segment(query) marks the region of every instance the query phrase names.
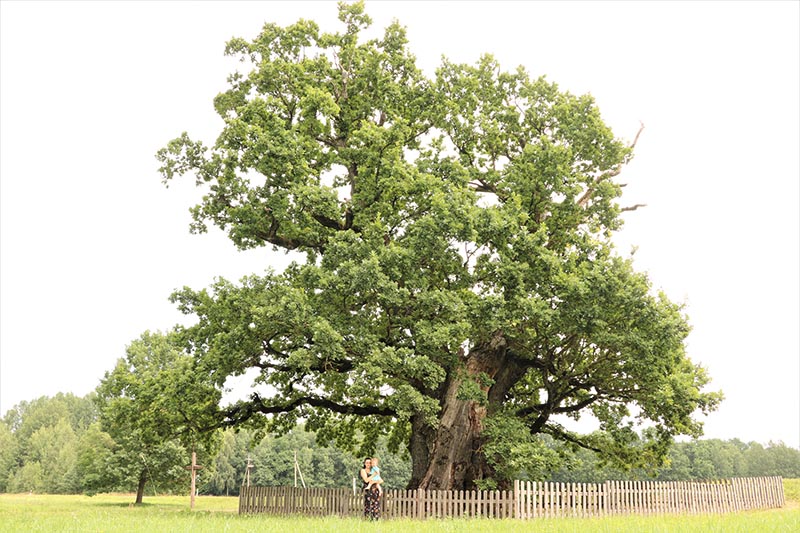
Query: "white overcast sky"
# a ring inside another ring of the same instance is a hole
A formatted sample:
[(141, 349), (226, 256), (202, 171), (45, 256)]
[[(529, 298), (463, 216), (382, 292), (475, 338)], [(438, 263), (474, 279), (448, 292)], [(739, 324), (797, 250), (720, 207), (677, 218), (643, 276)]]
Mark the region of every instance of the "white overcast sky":
[[(684, 302), (694, 330), (687, 341), (690, 357), (710, 370), (713, 390), (722, 389), (727, 397), (719, 410), (705, 419), (706, 437), (800, 444), (800, 3), (796, 2), (367, 2), (377, 32), (395, 17), (407, 26), (411, 46), (421, 67), (431, 73), (443, 55), (457, 62), (473, 62), (484, 52), (493, 53), (507, 70), (523, 64), (533, 76), (545, 75), (573, 94), (593, 93), (604, 117), (618, 136), (631, 140), (642, 123), (646, 124), (633, 161), (624, 171), (625, 204), (646, 203), (649, 207), (626, 214), (626, 226), (616, 239), (623, 255), (637, 244), (636, 265), (675, 301)], [(202, 236), (189, 235), (189, 207), (199, 198), (190, 177), (166, 189), (160, 182), (154, 152), (183, 131), (212, 144), (221, 124), (211, 103), (239, 62), (222, 54), (230, 37), (254, 38), (265, 21), (289, 24), (301, 17), (316, 20), (324, 30), (339, 30), (334, 2), (3, 2), (0, 7), (0, 416), (19, 402), (62, 392), (88, 394), (143, 330), (167, 330), (182, 318), (166, 298), (179, 286), (205, 287), (218, 274), (230, 279), (287, 263), (286, 257), (266, 249), (239, 253), (218, 230)]]

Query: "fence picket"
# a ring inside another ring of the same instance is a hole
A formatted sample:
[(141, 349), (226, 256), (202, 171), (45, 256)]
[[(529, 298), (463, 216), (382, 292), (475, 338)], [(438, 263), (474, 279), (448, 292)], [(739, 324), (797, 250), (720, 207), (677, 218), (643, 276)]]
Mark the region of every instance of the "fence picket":
[(707, 508), (707, 512), (712, 513), (717, 513), (716, 500), (716, 480), (712, 480), (707, 483), (707, 499), (708, 503)]
[(563, 483), (555, 483), (555, 495), (554, 510), (554, 515), (559, 517), (563, 516), (562, 499), (563, 487)]
[(769, 508), (773, 507), (772, 483), (772, 477), (766, 477), (764, 486), (765, 498), (765, 506)]
[(531, 518), (536, 517), (538, 491), (537, 487), (539, 482), (534, 482), (528, 481), (527, 485), (530, 491), (531, 491), (528, 496), (526, 510), (526, 518)]

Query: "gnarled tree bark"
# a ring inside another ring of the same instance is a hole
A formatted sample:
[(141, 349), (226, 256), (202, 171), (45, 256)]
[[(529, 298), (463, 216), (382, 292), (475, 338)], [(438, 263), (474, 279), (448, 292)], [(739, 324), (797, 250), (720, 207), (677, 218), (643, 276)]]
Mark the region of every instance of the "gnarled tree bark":
[[(412, 474), (408, 487), (438, 490), (474, 490), (476, 480), (492, 477), (493, 471), (482, 451), (484, 421), (514, 384), (525, 374), (526, 367), (510, 355), (505, 338), (499, 333), (486, 343), (473, 349), (465, 358), (465, 363), (460, 374), (450, 376), (445, 386), (440, 402), (442, 410), (436, 428), (427, 426), (418, 418), (412, 420), (411, 450), (413, 459)], [(480, 387), (488, 397), (486, 402), (460, 399), (459, 392), (465, 379), (477, 379), (480, 384), (482, 374), (494, 381), (492, 385)]]

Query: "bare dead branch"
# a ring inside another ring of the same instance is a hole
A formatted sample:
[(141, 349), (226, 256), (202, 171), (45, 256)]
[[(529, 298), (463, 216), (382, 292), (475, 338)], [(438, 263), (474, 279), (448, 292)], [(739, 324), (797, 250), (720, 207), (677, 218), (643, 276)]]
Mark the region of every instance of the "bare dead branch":
[[(612, 169), (597, 176), (577, 202), (577, 205), (581, 207), (586, 207), (595, 189), (595, 186), (602, 181), (616, 176), (620, 174), (624, 165), (627, 161), (627, 157), (626, 160)], [(640, 127), (632, 143), (629, 147), (632, 151), (634, 149), (644, 128), (644, 124), (640, 121)], [(620, 186), (623, 187), (628, 184), (624, 184)]]
[(635, 205), (627, 207), (621, 208), (620, 210), (621, 212), (634, 211), (641, 207), (645, 207), (648, 205), (646, 204), (635, 204)]
[(634, 149), (643, 130), (645, 126), (644, 126), (643, 122), (640, 121), (640, 127), (631, 145), (630, 144), (630, 149), (632, 150)]

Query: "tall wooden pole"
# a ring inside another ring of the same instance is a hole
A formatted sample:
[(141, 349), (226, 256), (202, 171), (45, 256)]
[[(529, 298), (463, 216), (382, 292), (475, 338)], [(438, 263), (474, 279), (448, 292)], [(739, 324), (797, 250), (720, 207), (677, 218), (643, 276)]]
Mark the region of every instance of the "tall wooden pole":
[(191, 477), (191, 491), (190, 508), (193, 509), (195, 504), (196, 479), (196, 454), (193, 450), (192, 454)]
[(250, 471), (253, 467), (254, 466), (251, 461), (251, 457), (248, 455), (247, 459), (246, 472), (246, 486), (249, 487), (250, 485)]
[(192, 462), (190, 466), (185, 467), (186, 469), (191, 471), (191, 487), (190, 508), (193, 509), (195, 504), (196, 482), (196, 474), (197, 470), (204, 468), (196, 463), (196, 452), (192, 451)]

